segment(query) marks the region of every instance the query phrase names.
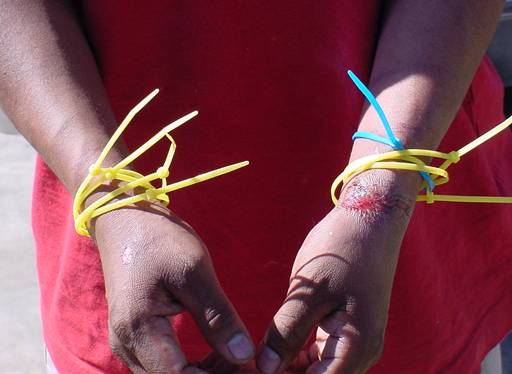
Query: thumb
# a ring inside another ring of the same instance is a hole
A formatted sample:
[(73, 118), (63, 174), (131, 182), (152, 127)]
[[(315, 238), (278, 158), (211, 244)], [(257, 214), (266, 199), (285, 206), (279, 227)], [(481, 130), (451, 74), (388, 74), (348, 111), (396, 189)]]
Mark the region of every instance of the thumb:
[(212, 348), (229, 362), (236, 365), (240, 365), (249, 361), (254, 355), (255, 350), (249, 334), (243, 323), (222, 289), (212, 267), (206, 266), (190, 275), (189, 282), (175, 295), (191, 314), (203, 335)]
[(301, 292), (296, 288), (292, 288), (283, 304), (274, 317), (272, 322), (267, 331), (261, 351), (257, 359), (257, 363), (259, 370), (266, 374), (271, 374), (279, 372), (285, 369), (294, 359), (306, 343), (313, 329), (324, 315), (328, 314), (329, 310), (327, 305), (315, 301), (315, 293), (307, 292)]

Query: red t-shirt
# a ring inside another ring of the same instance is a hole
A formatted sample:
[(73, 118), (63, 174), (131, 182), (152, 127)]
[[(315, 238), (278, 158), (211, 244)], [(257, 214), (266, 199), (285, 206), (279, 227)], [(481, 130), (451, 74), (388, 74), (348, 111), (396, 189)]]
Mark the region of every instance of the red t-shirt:
[[(120, 121), (132, 106), (155, 87), (162, 89), (160, 95), (143, 111), (126, 132), (126, 141), (132, 150), (166, 124), (191, 110), (200, 109), (200, 117), (173, 132), (179, 146), (171, 174), (176, 180), (240, 160), (250, 159), (252, 165), (238, 172), (172, 194), (172, 209), (192, 225), (209, 246), (220, 281), (257, 342), (285, 296), (293, 258), (307, 232), (332, 208), (328, 190), (333, 179), (346, 164), (364, 99), (344, 73), (350, 68), (367, 81), (378, 34), (381, 1), (294, 1), (132, 1), (114, 2), (91, 0), (81, 4), (82, 22), (117, 117)], [(393, 291), (383, 357), (371, 373), (478, 373), (482, 357), (512, 326), (512, 253), (512, 210), (510, 206), (437, 203), (429, 206), (419, 202), (403, 244)], [(36, 168), (33, 202), (33, 223), (40, 285), (44, 338), (54, 363), (61, 373), (118, 373), (128, 371), (113, 355), (107, 343), (107, 313), (100, 259), (92, 240), (75, 234), (71, 210), (72, 198), (40, 158)], [(512, 195), (511, 136), (509, 131), (470, 154), (450, 170), (452, 181), (439, 192), (484, 195)], [(501, 83), (490, 63), (484, 60), (459, 112), (440, 149), (446, 151), (457, 149), (501, 120)], [(196, 360), (209, 350), (187, 316), (176, 320), (176, 329), (187, 355)], [(135, 166), (143, 172), (155, 170), (165, 157), (166, 143), (144, 156)]]

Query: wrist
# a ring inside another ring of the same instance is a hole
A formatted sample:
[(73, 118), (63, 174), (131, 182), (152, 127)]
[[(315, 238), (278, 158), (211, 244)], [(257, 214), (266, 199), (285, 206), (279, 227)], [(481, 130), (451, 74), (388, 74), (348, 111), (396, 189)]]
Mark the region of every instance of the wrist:
[[(90, 172), (90, 167), (96, 163), (103, 149), (104, 145), (108, 143), (108, 138), (97, 141), (98, 146), (94, 146), (86, 151), (79, 150), (78, 155), (70, 155), (69, 164), (69, 176), (66, 183), (73, 195), (77, 192), (80, 186)], [(123, 159), (128, 153), (122, 143), (122, 148), (114, 147), (109, 153), (103, 163), (102, 167), (111, 167), (123, 160)]]
[[(166, 217), (171, 217), (173, 212), (159, 200), (143, 200), (121, 208), (112, 210), (97, 217), (90, 219), (89, 224), (90, 233), (93, 233), (98, 226), (112, 225), (117, 226), (124, 221), (137, 218), (137, 213), (145, 214), (150, 213)], [(83, 207), (85, 209), (98, 200), (117, 189), (121, 185), (116, 181), (111, 181), (101, 185), (85, 199)], [(135, 189), (129, 190), (110, 200), (108, 204), (112, 204), (127, 198), (135, 196), (147, 191), (141, 187), (135, 187)]]
[(412, 214), (415, 205), (416, 197), (421, 185), (421, 180), (417, 174), (407, 171), (374, 169), (370, 169), (356, 175), (347, 182), (342, 188), (337, 206), (342, 209), (372, 217), (381, 216), (397, 216), (408, 220)]

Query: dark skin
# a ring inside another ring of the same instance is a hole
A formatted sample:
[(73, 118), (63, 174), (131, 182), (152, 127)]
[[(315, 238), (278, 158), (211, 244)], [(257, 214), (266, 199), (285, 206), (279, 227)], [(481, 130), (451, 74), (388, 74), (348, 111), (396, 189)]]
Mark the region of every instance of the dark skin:
[[(311, 373), (363, 373), (377, 361), (381, 354), (393, 279), (401, 243), (412, 211), (421, 180), (416, 173), (385, 171), (367, 171), (345, 186), (339, 204), (310, 233), (299, 251), (292, 272), (289, 294), (270, 326), (265, 339), (265, 347), (257, 358), (259, 369), (268, 374), (285, 368), (305, 343), (311, 331), (317, 327), (317, 342), (311, 350), (318, 351), (307, 370)], [(452, 121), (466, 93), (475, 70), (490, 40), (504, 2), (498, 1), (463, 1), (429, 1), (399, 0), (388, 2), (384, 25), (376, 53), (369, 86), (376, 96), (388, 117), (394, 132), (407, 148), (436, 149)], [(389, 147), (364, 139), (355, 141), (351, 156), (351, 161), (370, 154), (390, 151)], [(364, 110), (358, 130), (385, 136), (385, 132), (374, 110)], [(309, 279), (328, 279), (324, 286), (302, 286), (293, 280), (298, 277)], [(303, 297), (293, 298), (297, 293), (302, 293)]]
[[(420, 179), (415, 173), (372, 171), (361, 174), (344, 187), (339, 204), (310, 232), (299, 251), (292, 272), (288, 295), (275, 316), (257, 353), (242, 322), (221, 289), (205, 245), (189, 226), (165, 208), (145, 204), (108, 213), (91, 222), (91, 230), (100, 254), (105, 278), (109, 311), (110, 341), (113, 350), (135, 373), (202, 372), (189, 363), (180, 349), (167, 318), (188, 309), (215, 353), (203, 363), (203, 369), (229, 372), (242, 365), (268, 373), (283, 371), (293, 360), (300, 370), (310, 372), (363, 373), (377, 361), (381, 352), (392, 284), (402, 238), (413, 210)], [(72, 12), (65, 2), (36, 0), (25, 2), (3, 0), (0, 4), (0, 103), (18, 129), (38, 151), (73, 195), (88, 171), (82, 166), (93, 164), (116, 124), (92, 56)], [(371, 76), (370, 86), (388, 115), (396, 134), (407, 147), (436, 148), (452, 120), (491, 37), (504, 2), (496, 0), (435, 0), (427, 2), (397, 0), (388, 2)], [(389, 150), (386, 146), (359, 139), (352, 150), (351, 159)], [(372, 110), (364, 110), (359, 129), (383, 135), (383, 130)], [(115, 148), (105, 163), (110, 166), (127, 154), (122, 145)], [(316, 329), (317, 342), (300, 354), (308, 337)], [(89, 203), (101, 194), (94, 194)]]

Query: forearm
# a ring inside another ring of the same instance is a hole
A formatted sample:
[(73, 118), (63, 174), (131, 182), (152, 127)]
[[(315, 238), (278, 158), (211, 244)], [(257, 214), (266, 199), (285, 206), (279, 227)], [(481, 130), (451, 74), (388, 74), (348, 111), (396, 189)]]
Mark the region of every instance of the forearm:
[[(442, 139), (462, 102), (476, 69), (482, 58), (494, 31), (503, 4), (501, 0), (480, 1), (476, 0), (435, 0), (427, 2), (421, 2), (413, 0), (396, 0), (389, 3), (376, 53), (369, 86), (371, 91), (375, 94), (390, 122), (394, 133), (402, 141), (406, 148), (417, 148), (436, 149)], [(359, 139), (354, 142), (351, 160), (371, 154), (389, 151), (390, 147), (369, 140)], [(374, 133), (385, 137), (385, 132), (375, 112), (365, 107), (358, 130)]]
[[(19, 131), (36, 149), (70, 191), (74, 193), (87, 173), (89, 165), (93, 163), (108, 140), (116, 124), (92, 55), (71, 9), (62, 1), (2, 1), (0, 16), (0, 50), (0, 103)], [(117, 148), (111, 154), (108, 162), (115, 162), (120, 159), (122, 151)]]
[[(477, 67), (481, 60), (493, 33), (503, 4), (501, 0), (494, 0), (483, 3), (476, 0), (436, 0), (425, 2), (412, 0), (389, 1), (368, 87), (376, 96), (388, 118), (395, 136), (399, 138), (406, 148), (436, 149), (452, 122), (463, 100)], [(340, 197), (340, 207), (381, 218), (385, 221), (399, 223), (394, 229), (402, 235), (414, 207), (421, 180), (419, 173), (406, 171), (372, 169), (353, 178), (343, 188)], [(366, 139), (356, 139), (351, 154), (351, 161), (373, 154), (391, 151), (390, 146)], [(365, 106), (358, 130), (372, 133), (388, 138), (376, 111)]]

